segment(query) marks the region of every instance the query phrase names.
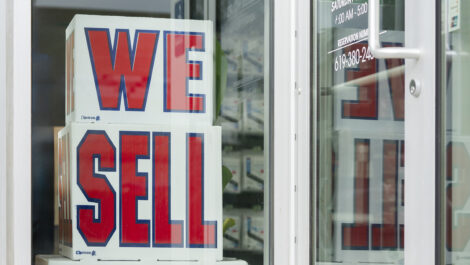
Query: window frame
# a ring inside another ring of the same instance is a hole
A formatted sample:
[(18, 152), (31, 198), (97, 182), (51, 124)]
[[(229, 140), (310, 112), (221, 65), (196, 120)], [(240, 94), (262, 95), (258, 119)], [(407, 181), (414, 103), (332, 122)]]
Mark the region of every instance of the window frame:
[(6, 171), (2, 181), (5, 185), (6, 190), (4, 199), (6, 208), (2, 210), (1, 215), (3, 228), (7, 232), (1, 239), (5, 245), (5, 254), (0, 264), (18, 265), (31, 264), (31, 256), (24, 253), (31, 253), (31, 0), (1, 0), (2, 8), (5, 12), (5, 22), (1, 32), (6, 37), (1, 39), (5, 52), (5, 59), (0, 61), (2, 65), (0, 69), (6, 76), (0, 87), (6, 103), (2, 106), (4, 129), (0, 135), (5, 144), (2, 144), (5, 158), (2, 162), (2, 170)]
[(274, 49), (272, 59), (273, 71), (271, 76), (274, 88), (272, 103), (273, 142), (271, 143), (273, 160), (272, 173), (273, 186), (271, 195), (273, 204), (272, 221), (273, 228), (271, 234), (274, 238), (272, 251), (272, 255), (275, 265), (288, 264), (309, 264), (311, 247), (310, 232), (310, 128), (310, 52), (310, 17), (310, 0), (295, 1), (274, 0), (272, 25), (274, 26), (273, 41)]

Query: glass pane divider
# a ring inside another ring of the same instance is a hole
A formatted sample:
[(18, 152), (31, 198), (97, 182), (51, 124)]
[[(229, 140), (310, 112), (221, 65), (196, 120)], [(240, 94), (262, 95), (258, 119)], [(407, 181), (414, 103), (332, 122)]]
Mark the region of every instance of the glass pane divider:
[(273, 27), (274, 44), (273, 97), (273, 123), (274, 127), (273, 134), (273, 145), (271, 151), (274, 155), (272, 168), (273, 192), (272, 191), (273, 215), (273, 260), (272, 264), (276, 265), (293, 264), (298, 264), (296, 258), (296, 218), (295, 214), (296, 204), (295, 190), (296, 180), (295, 141), (296, 121), (295, 58), (296, 1), (274, 0), (274, 22)]
[(311, 1), (298, 1), (296, 19), (297, 17), (296, 52), (296, 85), (297, 83), (296, 92), (296, 113), (297, 119), (296, 130), (296, 178), (296, 202), (297, 206), (296, 211), (296, 250), (297, 264), (310, 264), (310, 255), (313, 245), (311, 239), (312, 226), (310, 221), (311, 215), (311, 187), (312, 179), (310, 175), (312, 164), (310, 148), (315, 141), (311, 141), (311, 126), (310, 122), (311, 114), (311, 80), (311, 51), (312, 40), (310, 22), (311, 24)]

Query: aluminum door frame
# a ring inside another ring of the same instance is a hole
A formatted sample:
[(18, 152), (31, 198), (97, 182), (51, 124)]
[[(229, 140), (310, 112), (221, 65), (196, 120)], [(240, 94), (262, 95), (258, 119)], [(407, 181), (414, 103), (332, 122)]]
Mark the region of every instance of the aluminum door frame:
[[(437, 154), (436, 149), (436, 119), (437, 115), (436, 108), (436, 29), (438, 21), (435, 1), (423, 0), (405, 0), (405, 44), (407, 48), (416, 48), (420, 50), (420, 59), (407, 59), (405, 77), (405, 203), (405, 265), (428, 264), (438, 264), (436, 257), (436, 163)], [(422, 88), (419, 96), (412, 95), (409, 87), (413, 79)]]
[(298, 0), (294, 1), (272, 0), (272, 13), (271, 23), (273, 27), (272, 55), (273, 61), (269, 63), (273, 69), (271, 77), (272, 87), (272, 104), (271, 115), (273, 138), (270, 146), (273, 157), (270, 169), (273, 177), (271, 198), (272, 202), (270, 236), (272, 237), (271, 258), (274, 265), (295, 264), (303, 265), (309, 264), (312, 244), (311, 237), (311, 199), (310, 195), (311, 183), (310, 174), (312, 165), (310, 155), (312, 145), (310, 126), (311, 82), (312, 78), (310, 69), (311, 65), (311, 33), (311, 0)]
[(295, 197), (296, 175), (295, 164), (296, 126), (295, 95), (296, 73), (295, 69), (296, 61), (295, 53), (296, 7), (297, 1), (270, 0), (273, 4), (272, 17), (271, 21), (273, 29), (272, 35), (273, 51), (271, 66), (273, 69), (271, 77), (272, 96), (270, 113), (273, 133), (270, 146), (271, 161), (270, 172), (272, 176), (271, 191), (271, 219), (270, 234), (272, 239), (271, 256), (274, 265), (297, 264), (295, 255), (296, 251), (295, 206)]
[(405, 211), (405, 257), (404, 261), (405, 265), (425, 264), (439, 264), (439, 246), (441, 239), (438, 227), (439, 213), (440, 209), (437, 198), (440, 193), (438, 192), (439, 162), (437, 123), (438, 117), (436, 90), (436, 86), (439, 75), (437, 71), (437, 29), (440, 29), (440, 9), (437, 5), (440, 1), (418, 0), (405, 0), (405, 48), (380, 48), (379, 31), (380, 18), (379, 0), (369, 0), (369, 45), (373, 54), (377, 58), (407, 58), (405, 64)]
[[(2, 38), (0, 41), (0, 265), (6, 265), (6, 258), (7, 252), (6, 247), (6, 230), (7, 232), (6, 223), (6, 158), (6, 136), (6, 62), (6, 38)], [(6, 2), (2, 0), (0, 2), (0, 36), (6, 36)]]

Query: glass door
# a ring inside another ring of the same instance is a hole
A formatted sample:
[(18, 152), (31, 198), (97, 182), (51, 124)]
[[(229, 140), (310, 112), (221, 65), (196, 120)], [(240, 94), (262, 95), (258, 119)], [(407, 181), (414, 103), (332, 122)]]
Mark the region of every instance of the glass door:
[(313, 264), (436, 264), (436, 224), (436, 127), (436, 22), (436, 5), (428, 0), (411, 1), (399, 0), (316, 0), (314, 4), (313, 22), (316, 53), (314, 84), (314, 121), (317, 125), (314, 135), (316, 158), (313, 174), (314, 187), (313, 196)]
[(440, 191), (442, 204), (440, 211), (440, 231), (442, 231), (442, 243), (440, 247), (441, 259), (441, 264), (470, 264), (470, 218), (469, 214), (470, 188), (470, 119), (469, 114), (470, 106), (468, 102), (470, 95), (468, 88), (469, 77), (467, 73), (470, 68), (468, 57), (470, 50), (470, 5), (469, 1), (452, 0), (440, 1), (442, 12), (442, 26), (440, 38), (440, 47), (439, 51), (440, 61), (439, 66), (440, 88), (438, 95), (441, 108), (439, 119), (441, 123), (440, 134), (441, 144), (439, 164), (441, 171)]
[[(374, 57), (368, 44), (368, 13), (370, 8), (368, 1), (317, 1), (317, 30), (316, 35), (318, 48), (317, 73), (317, 110), (318, 128), (317, 133), (318, 151), (316, 186), (316, 242), (316, 264), (379, 262), (396, 263), (403, 262), (404, 234), (404, 149), (404, 59), (378, 59)], [(400, 47), (404, 45), (404, 0), (386, 2), (380, 5), (380, 10), (387, 15), (382, 22), (380, 35), (383, 45), (387, 47)]]

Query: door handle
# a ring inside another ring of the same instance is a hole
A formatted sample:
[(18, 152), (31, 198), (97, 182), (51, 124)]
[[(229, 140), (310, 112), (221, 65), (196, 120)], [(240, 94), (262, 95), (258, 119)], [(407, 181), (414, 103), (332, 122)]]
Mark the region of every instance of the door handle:
[(368, 27), (369, 32), (368, 41), (371, 52), (374, 57), (380, 59), (391, 59), (395, 58), (404, 59), (419, 59), (420, 53), (419, 49), (415, 49), (399, 47), (389, 47), (385, 48), (381, 47), (379, 30), (380, 22), (380, 0), (368, 0), (369, 11), (368, 16)]

